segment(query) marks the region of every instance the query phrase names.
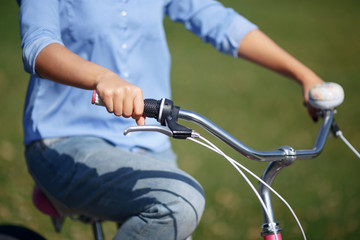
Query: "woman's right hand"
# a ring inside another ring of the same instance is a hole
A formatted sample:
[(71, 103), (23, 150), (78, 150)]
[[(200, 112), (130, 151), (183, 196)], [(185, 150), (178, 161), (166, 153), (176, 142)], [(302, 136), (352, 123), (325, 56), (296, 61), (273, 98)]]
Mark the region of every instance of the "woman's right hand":
[(138, 87), (124, 80), (114, 73), (110, 71), (106, 71), (98, 80), (95, 89), (104, 103), (108, 112), (113, 113), (117, 116), (122, 116), (126, 118), (133, 117), (131, 118), (135, 119), (138, 125), (145, 125), (145, 118), (143, 117), (144, 105), (142, 90)]

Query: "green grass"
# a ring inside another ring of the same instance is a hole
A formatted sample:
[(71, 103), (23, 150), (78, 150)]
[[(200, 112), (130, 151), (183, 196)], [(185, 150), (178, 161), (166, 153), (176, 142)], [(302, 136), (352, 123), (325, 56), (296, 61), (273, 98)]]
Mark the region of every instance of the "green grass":
[[(172, 57), (172, 73), (173, 101), (184, 108), (198, 112), (218, 124), (250, 147), (261, 150), (272, 150), (284, 145), (290, 145), (297, 149), (311, 148), (320, 124), (313, 124), (302, 105), (301, 90), (297, 84), (273, 73), (247, 62), (222, 55), (185, 30), (181, 25), (165, 20)], [(338, 110), (337, 121), (345, 136), (360, 150), (360, 114), (358, 105), (360, 101), (360, 31), (359, 2), (354, 0), (337, 1), (333, 0), (304, 1), (286, 0), (271, 1), (261, 0), (240, 0), (236, 1), (223, 1), (226, 5), (234, 8), (256, 23), (265, 32), (287, 50), (309, 66), (325, 80), (338, 82), (345, 88), (345, 103)], [(22, 68), (20, 43), (17, 22), (17, 7), (14, 1), (2, 1), (0, 7), (0, 223), (22, 224), (41, 232), (49, 239), (91, 239), (90, 228), (77, 222), (67, 221), (61, 234), (55, 234), (48, 218), (35, 210), (31, 202), (31, 189), (33, 182), (27, 172), (23, 155), (21, 118), (28, 77)], [(279, 175), (274, 186), (291, 204), (301, 220), (309, 239), (357, 239), (360, 232), (360, 194), (358, 169), (360, 162), (339, 139), (329, 138), (321, 157), (310, 160), (298, 161)], [(181, 167), (197, 178), (206, 190), (207, 206), (202, 220), (194, 235), (195, 240), (224, 239), (260, 239), (259, 233), (262, 220), (259, 204), (242, 179), (223, 159), (193, 143), (179, 140), (173, 142), (174, 148), (178, 154)], [(274, 198), (275, 216), (283, 228), (284, 239), (301, 239), (299, 231), (289, 212), (280, 201)], [(260, 175), (267, 164), (250, 161), (237, 155), (230, 149), (219, 144), (231, 155)], [(109, 240), (115, 231), (115, 227), (108, 222), (105, 226)]]

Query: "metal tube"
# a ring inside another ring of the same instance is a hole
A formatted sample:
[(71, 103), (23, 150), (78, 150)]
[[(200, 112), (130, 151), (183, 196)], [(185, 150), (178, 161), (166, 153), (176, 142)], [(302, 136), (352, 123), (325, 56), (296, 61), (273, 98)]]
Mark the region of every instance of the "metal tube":
[(102, 229), (101, 222), (100, 220), (96, 220), (91, 224), (92, 226), (94, 237), (95, 240), (104, 240), (104, 237)]
[[(258, 161), (280, 161), (286, 159), (287, 155), (283, 150), (267, 151), (257, 151), (247, 146), (228, 133), (212, 122), (203, 116), (188, 110), (180, 109), (178, 117), (180, 119), (195, 123), (207, 131), (244, 156), (250, 159)], [(330, 110), (322, 111), (323, 115), (323, 120), (313, 149), (305, 150), (297, 150), (295, 155), (296, 159), (305, 159), (312, 158), (320, 154), (325, 144), (326, 138), (330, 129), (333, 118), (334, 111)]]
[[(287, 159), (287, 160), (275, 162), (271, 162), (265, 170), (261, 178), (262, 180), (270, 186), (272, 186), (276, 176), (278, 175), (281, 170), (290, 165), (296, 160), (294, 159)], [(263, 214), (264, 223), (274, 223), (275, 221), (272, 205), (271, 198), (271, 193), (270, 189), (263, 184), (264, 183), (259, 182), (259, 193), (269, 211), (270, 215), (269, 217), (262, 208)]]
[(285, 156), (284, 152), (280, 150), (270, 151), (256, 151), (247, 146), (241, 142), (212, 122), (206, 118), (198, 114), (184, 109), (180, 109), (178, 118), (184, 120), (197, 124), (210, 133), (241, 154), (250, 159), (260, 161), (277, 161), (283, 159)]
[[(271, 193), (269, 189), (264, 185), (260, 182), (259, 185), (259, 192), (265, 204), (268, 209), (270, 215), (268, 216), (263, 208), (262, 207), (263, 217), (264, 223), (271, 223), (275, 222), (272, 205), (271, 198)], [(272, 184), (276, 176), (283, 167), (282, 166), (279, 162), (271, 162), (268, 166), (263, 175), (262, 178), (269, 186), (272, 186)]]
[(323, 149), (330, 129), (332, 124), (334, 112), (329, 110), (323, 112), (323, 119), (317, 138), (313, 147), (313, 149), (307, 150), (296, 150), (296, 158), (299, 159), (306, 159), (313, 158), (319, 155)]

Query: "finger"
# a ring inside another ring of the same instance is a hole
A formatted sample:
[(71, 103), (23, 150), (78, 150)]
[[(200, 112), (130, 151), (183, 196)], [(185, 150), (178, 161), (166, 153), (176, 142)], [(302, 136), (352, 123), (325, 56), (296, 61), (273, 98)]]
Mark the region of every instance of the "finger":
[(317, 116), (318, 109), (315, 108), (311, 106), (312, 105), (307, 102), (304, 102), (304, 104), (307, 108), (309, 114), (311, 118), (312, 118), (314, 122), (317, 122), (318, 120), (318, 114)]
[(114, 114), (117, 116), (122, 116), (123, 114), (123, 94), (119, 91), (115, 92), (114, 93), (113, 100), (114, 110)]
[(137, 119), (136, 120), (137, 125), (141, 126), (145, 125), (145, 117), (142, 116)]
[(123, 104), (123, 109), (122, 116), (126, 118), (127, 118), (133, 115), (133, 109), (134, 109), (132, 96), (130, 95), (128, 95), (124, 97)]
[(137, 118), (142, 116), (144, 111), (144, 103), (142, 91), (140, 89), (140, 92), (135, 96), (133, 104), (134, 104), (134, 106), (133, 117)]
[(318, 116), (317, 114), (318, 110), (312, 107), (311, 106), (308, 110), (310, 115), (315, 123), (316, 122), (318, 121)]
[[(105, 105), (106, 108), (109, 113), (113, 113), (114, 111), (114, 105), (113, 100), (110, 93), (107, 91), (103, 91), (105, 92), (98, 91), (99, 93), (99, 95), (101, 99)], [(101, 93), (103, 94), (100, 94)]]

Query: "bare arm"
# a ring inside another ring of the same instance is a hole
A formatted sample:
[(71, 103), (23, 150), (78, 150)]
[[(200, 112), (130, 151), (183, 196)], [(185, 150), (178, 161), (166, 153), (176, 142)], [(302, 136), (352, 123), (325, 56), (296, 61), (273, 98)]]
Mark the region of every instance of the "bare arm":
[(142, 92), (140, 88), (124, 80), (111, 71), (101, 66), (86, 60), (75, 54), (60, 44), (50, 44), (41, 51), (37, 57), (35, 65), (36, 71), (42, 77), (64, 84), (90, 90), (95, 89), (98, 93), (105, 104), (108, 111), (118, 116), (133, 117), (139, 125), (144, 125), (144, 118), (142, 117), (143, 109), (143, 99)]
[(300, 83), (303, 89), (304, 100), (310, 115), (315, 120), (317, 119), (316, 110), (312, 108), (308, 102), (308, 93), (311, 87), (324, 81), (318, 77), (318, 76), (307, 67), (281, 48), (267, 36), (259, 30), (254, 30), (247, 35), (243, 40), (238, 49), (238, 56), (247, 59), (295, 80)]

